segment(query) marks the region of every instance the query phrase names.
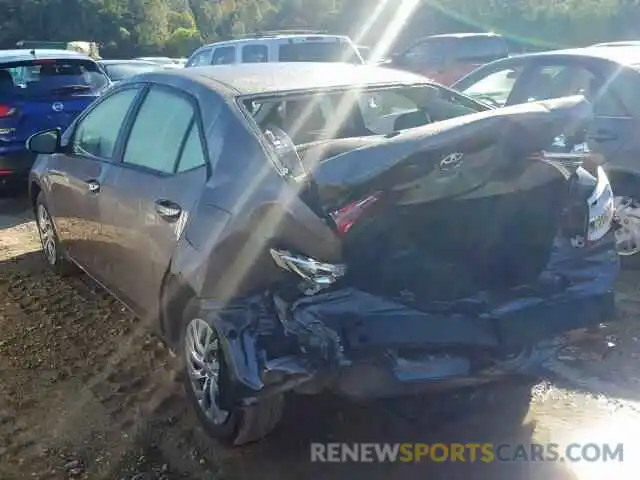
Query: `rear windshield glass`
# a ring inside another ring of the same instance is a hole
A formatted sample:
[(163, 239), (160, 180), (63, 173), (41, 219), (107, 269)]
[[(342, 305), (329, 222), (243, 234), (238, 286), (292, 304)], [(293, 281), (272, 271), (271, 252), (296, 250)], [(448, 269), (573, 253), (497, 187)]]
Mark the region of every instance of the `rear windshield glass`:
[(107, 78), (93, 61), (81, 59), (68, 59), (54, 60), (44, 59), (0, 65), (0, 97), (7, 97), (15, 96), (24, 97), (60, 96), (93, 93), (103, 88), (108, 82)]
[(121, 64), (114, 64), (106, 65), (105, 68), (112, 81), (120, 81), (135, 75), (158, 69), (157, 65), (134, 64), (130, 63), (123, 63)]
[(279, 47), (279, 62), (330, 62), (363, 63), (354, 47), (348, 43), (336, 42), (313, 42), (309, 41), (307, 42), (284, 44)]

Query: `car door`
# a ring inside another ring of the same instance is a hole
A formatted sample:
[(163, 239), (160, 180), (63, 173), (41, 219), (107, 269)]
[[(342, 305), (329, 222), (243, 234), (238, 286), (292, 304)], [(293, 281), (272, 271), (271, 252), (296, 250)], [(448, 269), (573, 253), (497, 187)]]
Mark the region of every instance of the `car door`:
[(107, 174), (104, 190), (108, 205), (109, 218), (105, 222), (119, 248), (112, 252), (112, 270), (108, 281), (112, 289), (141, 315), (153, 313), (157, 307), (161, 285), (177, 242), (208, 178), (208, 165), (202, 127), (196, 101), (180, 90), (155, 84), (149, 88), (132, 123), (123, 151), (122, 161)]
[(531, 63), (526, 75), (526, 84), (515, 98), (511, 99), (512, 103), (520, 103), (576, 95), (584, 95), (593, 105), (594, 117), (587, 130), (587, 140), (591, 148), (609, 159), (616, 157), (626, 145), (633, 143), (636, 129), (636, 122), (612, 87), (616, 72), (608, 68), (606, 63), (576, 57), (565, 59), (547, 58)]
[(93, 276), (101, 281), (104, 271), (104, 266), (102, 225), (101, 186), (116, 157), (121, 128), (134, 104), (140, 89), (133, 87), (121, 90), (105, 97), (88, 109), (64, 135), (65, 153), (53, 154), (50, 159), (48, 175), (49, 189), (47, 196), (55, 221), (59, 237), (69, 255)]

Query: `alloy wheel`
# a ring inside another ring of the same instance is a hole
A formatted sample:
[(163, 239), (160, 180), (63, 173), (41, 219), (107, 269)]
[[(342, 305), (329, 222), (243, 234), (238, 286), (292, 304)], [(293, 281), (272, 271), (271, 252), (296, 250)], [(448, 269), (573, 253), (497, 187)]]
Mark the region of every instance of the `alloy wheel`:
[(616, 245), (618, 253), (623, 256), (628, 256), (636, 254), (640, 251), (640, 202), (632, 197), (620, 196), (614, 199), (616, 214), (619, 220), (620, 227), (615, 231)]
[(195, 318), (188, 323), (185, 338), (185, 350), (187, 369), (190, 383), (201, 410), (214, 424), (219, 425), (225, 423), (229, 416), (229, 412), (221, 409), (218, 404), (219, 400), (219, 390), (221, 370), (221, 353), (219, 339), (213, 328), (200, 318)]
[(47, 260), (50, 265), (55, 265), (57, 260), (57, 254), (55, 234), (51, 218), (45, 206), (41, 204), (38, 206), (37, 223), (44, 254)]

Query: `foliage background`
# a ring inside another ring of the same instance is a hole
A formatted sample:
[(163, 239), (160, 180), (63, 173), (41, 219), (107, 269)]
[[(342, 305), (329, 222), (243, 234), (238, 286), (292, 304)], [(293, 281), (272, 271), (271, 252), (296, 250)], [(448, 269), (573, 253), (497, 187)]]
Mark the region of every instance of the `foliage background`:
[(88, 40), (100, 42), (103, 57), (123, 57), (157, 54), (185, 57), (199, 45), (253, 31), (295, 27), (319, 29), (351, 35), (357, 43), (372, 46), (383, 37), (387, 49), (396, 49), (419, 36), (456, 31), (493, 31), (508, 35), (519, 45), (526, 45), (528, 49), (581, 45), (604, 41), (636, 39), (640, 34), (640, 0), (386, 0), (254, 0), (0, 0), (0, 48), (13, 48), (18, 40), (40, 40), (55, 41)]

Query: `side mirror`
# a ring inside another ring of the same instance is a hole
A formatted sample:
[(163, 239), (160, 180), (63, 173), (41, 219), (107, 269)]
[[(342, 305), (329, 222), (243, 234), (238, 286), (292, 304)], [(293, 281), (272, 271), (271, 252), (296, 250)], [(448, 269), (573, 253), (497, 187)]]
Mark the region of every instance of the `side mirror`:
[(30, 152), (38, 154), (52, 154), (60, 151), (61, 133), (60, 129), (56, 128), (56, 129), (45, 130), (32, 135), (26, 142), (26, 147)]

